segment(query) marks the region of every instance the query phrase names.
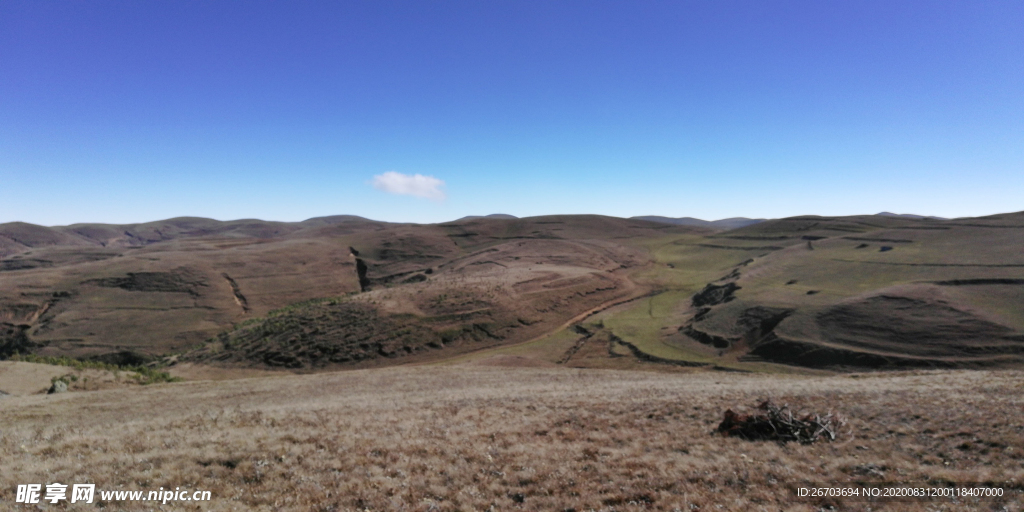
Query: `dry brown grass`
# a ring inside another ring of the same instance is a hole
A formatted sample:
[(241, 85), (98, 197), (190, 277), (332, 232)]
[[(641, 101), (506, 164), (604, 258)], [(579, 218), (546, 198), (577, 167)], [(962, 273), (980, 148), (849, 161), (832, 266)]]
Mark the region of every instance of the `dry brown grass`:
[(56, 377), (67, 382), (69, 391), (91, 391), (140, 385), (135, 373), (127, 371), (123, 372), (96, 368), (83, 368), (16, 361), (0, 361), (0, 393), (12, 395), (28, 395), (47, 392)]
[[(842, 510), (1021, 510), (1024, 482), (1023, 374), (1019, 372), (924, 372), (823, 377), (751, 375), (715, 372), (663, 373), (565, 369), (450, 366), (384, 369), (213, 382), (193, 382), (63, 395), (11, 397), (0, 400), (0, 502), (11, 502), (18, 483), (94, 483), (101, 489), (195, 488), (213, 491), (213, 499), (200, 510), (819, 510), (834, 506)], [(726, 408), (751, 405), (763, 397), (809, 410), (836, 409), (850, 421), (837, 442), (806, 445), (748, 441), (711, 435)], [(987, 482), (1007, 488), (1002, 501), (875, 504), (853, 501), (795, 501), (793, 489), (808, 481), (839, 482), (873, 475), (894, 481)], [(109, 504), (107, 510), (154, 508), (141, 505)], [(197, 510), (196, 506), (168, 505), (161, 510)]]

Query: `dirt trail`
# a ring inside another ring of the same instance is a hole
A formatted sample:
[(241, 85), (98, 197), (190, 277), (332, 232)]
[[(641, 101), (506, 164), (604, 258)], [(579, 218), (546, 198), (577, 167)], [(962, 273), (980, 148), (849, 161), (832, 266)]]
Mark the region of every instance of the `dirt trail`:
[[(528, 344), (545, 338), (581, 322), (588, 318), (605, 310), (657, 294), (660, 291), (652, 291), (647, 287), (638, 285), (627, 279), (622, 283), (633, 288), (633, 293), (626, 297), (608, 301), (575, 316), (557, 327), (537, 336), (524, 341), (501, 346), (504, 348), (509, 348)], [(461, 359), (466, 358), (476, 353), (493, 349), (495, 347), (484, 347), (460, 354), (456, 358)], [(410, 363), (408, 366), (414, 366), (435, 364), (440, 361)]]

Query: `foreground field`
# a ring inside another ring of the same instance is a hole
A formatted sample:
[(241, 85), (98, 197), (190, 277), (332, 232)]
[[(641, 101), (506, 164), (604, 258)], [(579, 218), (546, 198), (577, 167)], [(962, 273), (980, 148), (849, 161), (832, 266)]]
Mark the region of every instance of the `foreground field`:
[[(811, 376), (751, 375), (704, 371), (671, 373), (460, 365), (350, 371), (338, 373), (179, 383), (94, 392), (10, 397), (0, 399), (0, 502), (12, 503), (17, 483), (95, 483), (99, 489), (145, 490), (177, 487), (212, 491), (212, 502), (166, 505), (161, 510), (719, 510), (1021, 510), (1024, 485), (1024, 374), (1016, 371), (942, 371)], [(806, 445), (753, 442), (711, 435), (726, 408), (749, 407), (766, 397), (808, 410), (835, 410), (849, 419), (837, 442)], [(936, 486), (979, 481), (1006, 490), (1002, 499), (884, 503), (830, 499), (796, 500), (797, 486), (866, 480), (925, 483)], [(107, 503), (106, 510), (151, 510), (145, 503)]]

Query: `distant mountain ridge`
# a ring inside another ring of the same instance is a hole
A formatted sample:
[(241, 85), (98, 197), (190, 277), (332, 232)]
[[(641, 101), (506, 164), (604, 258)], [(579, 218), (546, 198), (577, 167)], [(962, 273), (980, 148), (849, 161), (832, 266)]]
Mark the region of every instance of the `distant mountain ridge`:
[(943, 220), (950, 220), (947, 218), (940, 217), (934, 216), (927, 216), (912, 214), (897, 214), (889, 212), (881, 212), (875, 215), (879, 216), (894, 217), (910, 219), (920, 219)]
[(465, 216), (456, 220), (449, 222), (458, 222), (479, 219), (505, 219), (509, 220), (513, 219), (517, 219), (519, 218), (513, 215), (497, 213), (497, 214), (484, 215), (484, 216), (477, 215), (473, 215)]
[(739, 228), (755, 224), (766, 221), (768, 219), (753, 219), (742, 217), (729, 218), (713, 221), (707, 221), (691, 217), (673, 218), (661, 216), (636, 216), (631, 219), (643, 220), (668, 224), (692, 226), (726, 230)]
[[(761, 218), (755, 219), (741, 217), (737, 217), (724, 219), (713, 221), (708, 221), (691, 217), (674, 218), (661, 216), (649, 215), (651, 216), (635, 216), (630, 218), (641, 220), (678, 225), (683, 225), (725, 230), (736, 229), (760, 223), (769, 220)], [(899, 218), (917, 220), (950, 220), (947, 218), (913, 214), (899, 214), (888, 212), (881, 212), (874, 215), (878, 216)]]
[(249, 238), (270, 238), (297, 234), (302, 232), (346, 226), (353, 229), (367, 225), (383, 226), (387, 223), (350, 215), (311, 218), (301, 222), (283, 222), (246, 219), (226, 221), (197, 217), (180, 217), (152, 222), (129, 224), (79, 223), (73, 225), (48, 227), (22, 222), (0, 223), (0, 258), (35, 248), (52, 246), (103, 247), (137, 247), (174, 239), (209, 236)]

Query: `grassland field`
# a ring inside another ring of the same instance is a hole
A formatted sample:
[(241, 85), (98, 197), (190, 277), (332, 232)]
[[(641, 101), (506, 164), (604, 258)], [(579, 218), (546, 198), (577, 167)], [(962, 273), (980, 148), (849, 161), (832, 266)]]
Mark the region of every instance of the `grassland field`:
[[(428, 226), (379, 223), (353, 217), (314, 219), (301, 223), (175, 219), (147, 225), (43, 227), (17, 223), (0, 225), (0, 491), (0, 509), (10, 509), (18, 483), (83, 482), (105, 489), (146, 490), (175, 487), (212, 491), (212, 502), (155, 504), (106, 501), (103, 510), (429, 511), (438, 510), (766, 510), (1023, 510), (1024, 506), (1024, 226), (1024, 213), (948, 221), (881, 217), (803, 217), (762, 222), (726, 231), (595, 216), (478, 219)], [(727, 409), (750, 412), (765, 398), (803, 412), (837, 413), (846, 420), (835, 441), (804, 445), (723, 437), (713, 432)], [(1002, 497), (895, 501), (797, 497), (798, 487), (887, 483), (944, 487), (975, 484), (1002, 489)], [(70, 393), (44, 394), (57, 378), (69, 383)], [(98, 507), (65, 503), (53, 509), (92, 510)]]
[[(214, 499), (202, 505), (171, 503), (160, 510), (418, 510), (794, 510), (1020, 510), (1024, 502), (1024, 420), (1024, 376), (1018, 371), (922, 371), (824, 376), (744, 374), (705, 371), (665, 372), (495, 366), (468, 363), (217, 381), (197, 381), (94, 392), (5, 397), (0, 422), (0, 503), (10, 504), (17, 483), (90, 481), (103, 489), (154, 489), (160, 486), (210, 490)], [(727, 408), (747, 410), (766, 397), (802, 410), (839, 412), (848, 419), (836, 442), (778, 444), (720, 437), (712, 432)], [(1003, 498), (885, 502), (833, 498), (797, 499), (797, 487), (882, 482), (920, 482), (940, 487), (962, 482), (979, 482), (1004, 489)], [(144, 503), (106, 503), (104, 510), (152, 510)], [(67, 510), (93, 510), (75, 505)]]

